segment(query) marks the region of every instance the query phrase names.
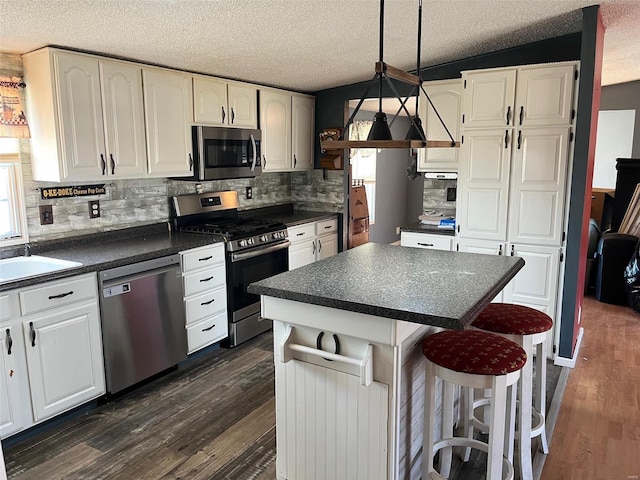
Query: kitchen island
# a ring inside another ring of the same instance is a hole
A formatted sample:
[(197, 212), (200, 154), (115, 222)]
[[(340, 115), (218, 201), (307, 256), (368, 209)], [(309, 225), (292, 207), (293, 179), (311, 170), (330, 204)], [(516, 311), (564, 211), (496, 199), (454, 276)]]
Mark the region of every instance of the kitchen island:
[(248, 291), (261, 295), (262, 316), (274, 321), (274, 356), (276, 379), (276, 404), (277, 478), (290, 480), (315, 478), (350, 479), (420, 479), (423, 411), (424, 362), (420, 346), (422, 337), (441, 328), (464, 329), (525, 264), (521, 258), (425, 250), (370, 243), (304, 267), (252, 284)]

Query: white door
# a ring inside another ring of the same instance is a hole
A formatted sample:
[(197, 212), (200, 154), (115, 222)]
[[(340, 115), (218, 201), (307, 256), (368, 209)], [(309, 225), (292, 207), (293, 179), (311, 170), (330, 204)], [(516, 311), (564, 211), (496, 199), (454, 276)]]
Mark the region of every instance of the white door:
[(191, 92), (191, 77), (183, 74), (157, 70), (143, 69), (145, 115), (149, 161), (149, 175), (154, 176), (174, 176), (190, 175), (193, 168), (191, 131), (192, 117)]
[(67, 180), (85, 180), (100, 178), (107, 161), (106, 155), (101, 100), (99, 62), (94, 58), (57, 52), (53, 55), (58, 87), (59, 123), (62, 140), (63, 177)]
[(31, 321), (23, 321), (23, 328), (26, 345), (27, 359), (34, 417), (36, 421), (46, 419), (97, 397), (105, 392), (105, 386), (99, 314), (95, 303), (46, 316), (41, 316)]
[(257, 90), (255, 87), (230, 83), (228, 86), (228, 97), (229, 115), (228, 122), (230, 126), (257, 129)]
[(465, 131), (459, 168), (458, 190), (460, 198), (456, 215), (458, 223), (458, 233), (460, 237), (502, 241), (506, 240), (510, 161), (513, 129), (491, 129), (489, 130)]
[(558, 275), (561, 249), (557, 247), (538, 246), (515, 244), (508, 244), (509, 254), (521, 257), (525, 260), (525, 265), (504, 289), (504, 302), (526, 305), (542, 311), (553, 319), (555, 315), (555, 310), (558, 285)]
[(315, 99), (301, 96), (292, 95), (292, 143), (293, 165), (294, 170), (309, 170), (313, 168), (314, 151)]
[[(459, 238), (456, 243), (456, 250), (460, 252), (491, 255), (505, 255), (507, 252), (505, 243), (489, 240), (484, 240)], [(504, 298), (504, 291), (501, 291), (491, 302), (503, 302)]]
[(262, 166), (264, 171), (286, 171), (291, 170), (292, 161), (291, 152), (291, 128), (292, 124), (291, 113), (291, 95), (285, 93), (264, 90), (260, 91), (260, 125), (262, 133), (262, 151), (263, 159)]
[(194, 118), (194, 123), (221, 126), (226, 125), (229, 114), (227, 104), (227, 82), (213, 78), (193, 77)]
[(526, 127), (535, 126), (570, 125), (572, 121), (572, 100), (575, 65), (565, 65), (564, 66), (520, 67), (517, 74), (516, 105), (516, 116), (514, 125)]
[(299, 267), (315, 262), (316, 256), (316, 245), (315, 240), (303, 241), (305, 242), (293, 243), (289, 248), (289, 271)]
[[(460, 141), (461, 103), (463, 89), (461, 79), (452, 81), (444, 81), (426, 82), (422, 85), (450, 133), (456, 141)], [(439, 171), (454, 172), (458, 170), (458, 162), (459, 148), (423, 148), (418, 150), (418, 171)], [(427, 140), (451, 140), (433, 108), (422, 91), (420, 92), (419, 113)]]
[(25, 360), (24, 345), (19, 327), (11, 326), (3, 326), (0, 331), (0, 438), (5, 438), (12, 434), (30, 426), (32, 422), (29, 400), (29, 385)]
[(464, 111), (463, 124), (465, 128), (476, 127), (489, 127), (512, 126), (514, 119), (514, 104), (516, 73), (516, 68), (486, 72), (467, 72), (463, 73), (464, 97)]
[(144, 124), (144, 112), (142, 86), (142, 71), (139, 66), (116, 62), (100, 61), (100, 68), (102, 91), (102, 100), (104, 117), (107, 163), (106, 174), (117, 177), (129, 177), (138, 178), (146, 174), (147, 168), (146, 142)]
[(317, 238), (316, 240), (317, 252), (316, 258), (319, 260), (333, 256), (338, 253), (338, 248), (337, 235), (335, 234), (333, 235), (329, 235)]
[(551, 128), (527, 129), (518, 130), (514, 142), (510, 193), (509, 198), (509, 227), (508, 240), (517, 243), (560, 246), (562, 242), (562, 235), (564, 223), (564, 213), (569, 141), (569, 129), (565, 127), (553, 127)]

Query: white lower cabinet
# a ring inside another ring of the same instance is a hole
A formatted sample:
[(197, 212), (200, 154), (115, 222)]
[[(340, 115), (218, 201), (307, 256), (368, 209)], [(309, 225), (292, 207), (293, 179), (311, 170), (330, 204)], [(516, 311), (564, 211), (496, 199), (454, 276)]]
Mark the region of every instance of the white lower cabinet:
[(337, 218), (333, 219), (307, 223), (288, 228), (288, 235), (291, 245), (289, 248), (289, 270), (291, 270), (337, 254), (338, 250), (337, 225)]
[(194, 353), (200, 349), (224, 339), (228, 337), (227, 300), (225, 258), (224, 242), (180, 252), (183, 283), (183, 294), (186, 316), (186, 324), (188, 347), (188, 354)]
[(401, 246), (420, 248), (426, 249), (452, 251), (453, 236), (444, 235), (401, 231)]
[(2, 352), (0, 356), (1, 375), (0, 382), (0, 437), (4, 438), (58, 414), (80, 405), (105, 393), (105, 383), (96, 276), (92, 273), (15, 290), (7, 293), (8, 301), (4, 303), (11, 313), (6, 320), (0, 321)]

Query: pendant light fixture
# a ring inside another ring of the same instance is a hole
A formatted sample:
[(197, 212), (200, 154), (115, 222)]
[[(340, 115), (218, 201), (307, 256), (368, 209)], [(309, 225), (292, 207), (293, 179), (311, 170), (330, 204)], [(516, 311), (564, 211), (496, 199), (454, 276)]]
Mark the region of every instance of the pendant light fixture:
[[(380, 0), (379, 60), (375, 65), (375, 74), (362, 96), (354, 111), (342, 130), (342, 135), (346, 134), (355, 117), (368, 95), (373, 83), (377, 81), (378, 85), (379, 111), (374, 115), (374, 122), (369, 133), (367, 140), (347, 140), (341, 139), (326, 140), (321, 136), (321, 151), (355, 148), (417, 148), (430, 147), (434, 148), (459, 147), (459, 143), (454, 140), (423, 87), (420, 75), (420, 50), (421, 32), (422, 0), (419, 1), (418, 45), (417, 62), (417, 76), (387, 64), (383, 61), (384, 13), (384, 0)], [(387, 120), (387, 116), (382, 110), (383, 88), (384, 80), (401, 104), (394, 118), (403, 110), (411, 122), (411, 126), (405, 140), (393, 140)], [(418, 99), (420, 91), (423, 92), (449, 136), (450, 140), (443, 140), (439, 141), (427, 140), (417, 110)], [(391, 79), (413, 86), (412, 91), (407, 99), (402, 99)], [(405, 104), (409, 97), (413, 96), (415, 91), (416, 99), (416, 115), (412, 116), (407, 109)]]

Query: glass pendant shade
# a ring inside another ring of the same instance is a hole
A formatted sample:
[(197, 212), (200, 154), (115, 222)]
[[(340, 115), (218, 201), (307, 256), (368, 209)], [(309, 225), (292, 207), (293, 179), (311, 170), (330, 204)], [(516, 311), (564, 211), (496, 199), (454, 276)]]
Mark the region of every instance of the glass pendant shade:
[(424, 141), (425, 137), (424, 132), (420, 118), (416, 116), (413, 118), (413, 122), (410, 126), (405, 138), (405, 140), (415, 140)]
[(387, 122), (387, 115), (383, 112), (377, 112), (374, 117), (374, 122), (369, 132), (367, 140), (369, 141), (376, 140), (392, 140), (392, 138), (389, 126)]

